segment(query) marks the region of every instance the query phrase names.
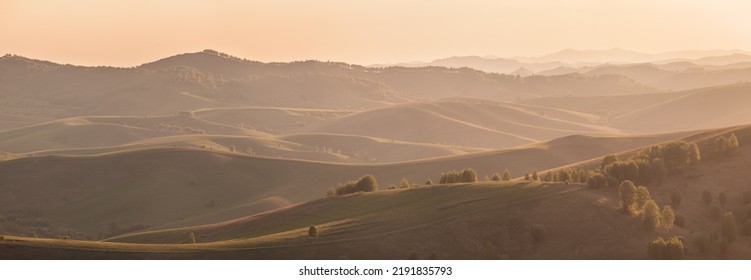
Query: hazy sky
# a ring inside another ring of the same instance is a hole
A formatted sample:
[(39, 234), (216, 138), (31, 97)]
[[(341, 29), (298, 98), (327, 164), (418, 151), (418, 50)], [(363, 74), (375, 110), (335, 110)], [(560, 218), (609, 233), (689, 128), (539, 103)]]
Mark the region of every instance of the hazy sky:
[(179, 53), (200, 51), (209, 48), (246, 58), (263, 61), (286, 61), (308, 59), (344, 61), (363, 64), (426, 60), (456, 55), (488, 55), (511, 56), (541, 55), (567, 48), (592, 49), (622, 48), (650, 52), (690, 49), (751, 49), (751, 1), (641, 0), (506, 1), (374, 0), (314, 0), (226, 1), (68, 0), (64, 1), (0, 0), (0, 54), (8, 53), (72, 64), (131, 66)]

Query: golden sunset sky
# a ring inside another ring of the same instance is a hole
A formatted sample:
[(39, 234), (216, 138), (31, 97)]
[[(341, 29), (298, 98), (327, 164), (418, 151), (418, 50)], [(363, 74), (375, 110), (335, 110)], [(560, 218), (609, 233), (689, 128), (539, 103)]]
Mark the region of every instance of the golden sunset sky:
[(615, 47), (646, 52), (656, 52), (693, 49), (751, 49), (751, 1), (641, 0), (615, 1), (604, 0), (500, 1), (384, 0), (375, 1), (345, 0), (211, 1), (152, 1), (130, 0), (98, 1), (70, 0), (66, 1), (0, 0), (0, 54), (9, 53), (58, 62), (85, 65), (132, 66), (179, 53), (194, 52), (209, 48), (258, 61), (287, 61), (309, 59), (341, 61), (362, 64), (402, 62), (466, 55), (529, 56), (545, 54), (568, 48), (583, 49), (606, 49)]

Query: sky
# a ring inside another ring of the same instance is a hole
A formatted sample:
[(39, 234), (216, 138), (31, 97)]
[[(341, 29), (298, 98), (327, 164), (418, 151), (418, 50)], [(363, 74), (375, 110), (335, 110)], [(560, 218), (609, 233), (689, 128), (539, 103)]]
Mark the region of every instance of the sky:
[(212, 49), (236, 56), (265, 62), (313, 59), (365, 64), (423, 61), (458, 55), (533, 56), (542, 55), (565, 49), (607, 49), (616, 47), (652, 53), (668, 51), (708, 49), (751, 49), (751, 1), (741, 0), (700, 1), (696, 0), (630, 0), (626, 1), (594, 0), (543, 1), (537, 0), (490, 1), (398, 0), (271, 0), (267, 1), (117, 0), (106, 1), (88, 0), (45, 1), (33, 0), (0, 0), (0, 55), (7, 53), (62, 63), (82, 65), (134, 66), (176, 54)]

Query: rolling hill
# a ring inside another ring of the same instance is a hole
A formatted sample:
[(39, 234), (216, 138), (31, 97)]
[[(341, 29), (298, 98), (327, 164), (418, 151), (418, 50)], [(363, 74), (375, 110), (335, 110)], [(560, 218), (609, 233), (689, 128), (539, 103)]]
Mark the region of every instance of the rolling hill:
[[(516, 149), (477, 153), (389, 164), (339, 164), (244, 155), (225, 151), (179, 147), (124, 151), (90, 156), (46, 156), (28, 157), (0, 162), (0, 192), (7, 194), (0, 197), (0, 213), (39, 221), (46, 221), (46, 230), (69, 229), (72, 234), (78, 232), (77, 238), (107, 236), (113, 223), (122, 228), (141, 225), (156, 228), (205, 224), (271, 210), (290, 203), (299, 203), (324, 196), (326, 189), (340, 182), (351, 180), (365, 174), (374, 174), (384, 188), (405, 178), (413, 182), (421, 183), (428, 179), (437, 180), (442, 171), (474, 167), (481, 176), (508, 169), (518, 176), (533, 169), (543, 170), (600, 156), (605, 154), (660, 142), (676, 138), (679, 134), (633, 137), (569, 137)], [(5, 232), (28, 232), (39, 229), (41, 235), (59, 234), (59, 231), (45, 231), (33, 226), (11, 223), (5, 225)]]

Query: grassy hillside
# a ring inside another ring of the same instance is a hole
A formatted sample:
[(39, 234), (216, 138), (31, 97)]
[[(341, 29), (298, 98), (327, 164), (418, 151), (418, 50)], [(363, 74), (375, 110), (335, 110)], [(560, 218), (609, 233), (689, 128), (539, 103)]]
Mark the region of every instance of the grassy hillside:
[(605, 154), (674, 139), (676, 134), (625, 138), (609, 137), (602, 138), (582, 137), (570, 137), (517, 149), (478, 153), (398, 163), (361, 165), (328, 163), (252, 156), (223, 151), (191, 148), (165, 148), (127, 151), (89, 156), (38, 156), (0, 162), (0, 192), (7, 194), (0, 197), (0, 213), (47, 222), (18, 228), (6, 228), (5, 232), (15, 232), (31, 235), (38, 231), (41, 236), (62, 234), (42, 229), (70, 229), (93, 238), (109, 234), (111, 222), (118, 224), (121, 228), (133, 225), (156, 227), (203, 224), (270, 210), (289, 203), (298, 203), (322, 197), (328, 188), (340, 182), (351, 180), (365, 174), (374, 174), (384, 188), (405, 178), (412, 182), (422, 183), (429, 179), (437, 182), (442, 171), (474, 167), (482, 177), (507, 168), (517, 177), (534, 169), (543, 170), (600, 156)]
[(552, 115), (547, 115), (547, 109), (474, 99), (456, 99), (444, 101), (417, 103), (410, 103), (365, 111), (352, 114), (304, 128), (299, 131), (320, 132), (368, 136), (412, 142), (488, 148), (506, 148), (541, 141), (545, 141), (572, 134), (586, 134), (590, 135), (619, 134), (618, 130), (590, 124), (596, 117), (550, 109)]
[(589, 97), (559, 97), (525, 100), (523, 103), (532, 105), (555, 108), (592, 114), (600, 115), (610, 127), (623, 130), (627, 132), (662, 132), (714, 128), (745, 124), (751, 117), (751, 112), (747, 106), (751, 84), (744, 83), (734, 85), (722, 86), (667, 93), (613, 96)]

